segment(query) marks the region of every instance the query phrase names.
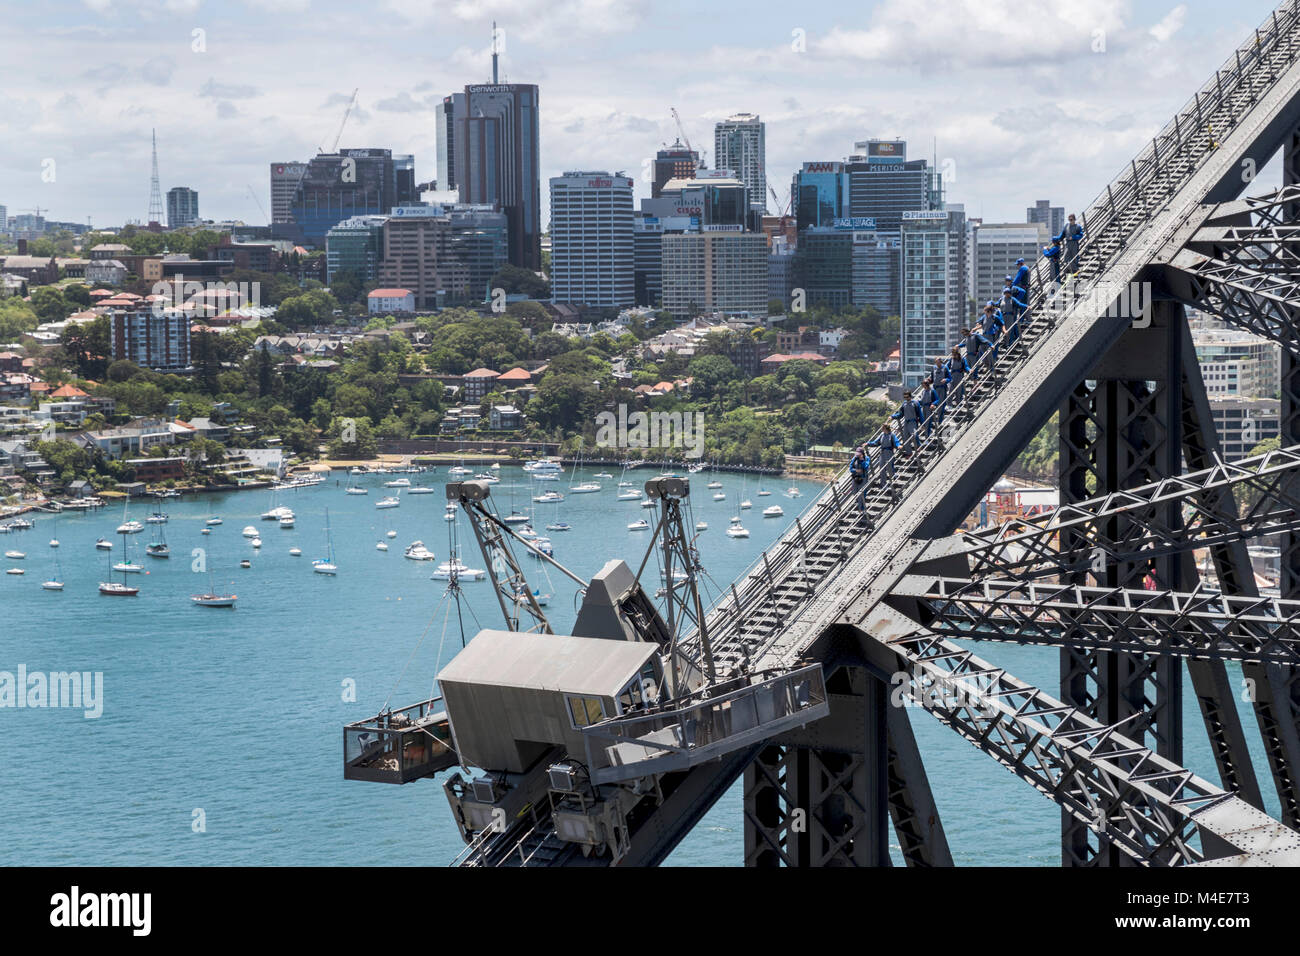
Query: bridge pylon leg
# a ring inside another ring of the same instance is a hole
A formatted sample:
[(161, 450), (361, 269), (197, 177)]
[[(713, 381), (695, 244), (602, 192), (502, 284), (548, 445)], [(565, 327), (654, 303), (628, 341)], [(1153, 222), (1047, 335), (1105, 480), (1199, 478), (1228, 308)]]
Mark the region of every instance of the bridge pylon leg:
[(831, 704), (830, 715), (807, 727), (769, 742), (746, 770), (744, 803), (745, 859), (746, 866), (890, 866), (888, 834), (889, 753), (888, 732), (888, 686), (861, 667), (844, 666), (833, 672), (826, 685)]
[[(1182, 310), (1161, 302), (1148, 307), (1149, 324), (1136, 322), (1067, 398), (1060, 415), (1060, 503), (1080, 501), (1181, 473), (1181, 337), (1174, 335)], [(1181, 662), (1177, 659), (1066, 647), (1061, 653), (1061, 698), (1101, 723), (1125, 722), (1126, 733), (1177, 763), (1182, 761)], [(1167, 587), (1178, 587), (1180, 559), (1173, 557), (1118, 565), (1102, 559), (1092, 563), (1092, 570), (1074, 575), (1083, 584), (1090, 578), (1100, 586), (1142, 588), (1150, 578)], [(1062, 863), (1068, 866), (1127, 865), (1128, 858), (1075, 818), (1062, 814)], [(1062, 534), (1061, 551), (1089, 555), (1096, 544), (1076, 534)], [(1105, 537), (1120, 541), (1125, 535), (1126, 516), (1118, 514), (1111, 521)], [(1175, 504), (1165, 519), (1173, 530), (1181, 520)], [(1156, 354), (1165, 357), (1163, 362), (1151, 361)]]

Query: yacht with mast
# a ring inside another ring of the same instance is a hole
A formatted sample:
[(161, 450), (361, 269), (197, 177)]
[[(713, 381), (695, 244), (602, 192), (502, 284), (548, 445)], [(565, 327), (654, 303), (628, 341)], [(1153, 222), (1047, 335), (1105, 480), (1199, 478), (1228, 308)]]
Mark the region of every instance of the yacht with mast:
[(325, 509), (326, 523), (327, 549), (326, 558), (313, 560), (312, 564), (314, 573), (333, 575), (337, 574), (329, 517), (329, 510)]

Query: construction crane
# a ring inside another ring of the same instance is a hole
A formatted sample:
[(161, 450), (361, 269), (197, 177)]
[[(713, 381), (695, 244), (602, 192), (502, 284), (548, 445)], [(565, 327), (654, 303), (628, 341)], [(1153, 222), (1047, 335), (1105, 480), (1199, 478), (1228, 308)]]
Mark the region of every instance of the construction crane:
[(783, 218), (788, 217), (790, 205), (792, 198), (792, 192), (784, 203), (781, 202), (774, 188), (769, 184), (769, 192), (773, 200), (779, 216)]
[[(338, 131), (332, 145), (330, 152), (332, 153), (336, 152), (346, 123), (355, 105), (359, 89), (357, 87), (353, 92), (340, 124)], [(318, 148), (324, 154), (323, 148)]]
[(251, 184), (246, 184), (248, 192), (258, 206), (263, 215), (267, 219), (268, 223), (271, 221)]
[[(695, 152), (691, 145), (677, 110), (670, 106), (670, 111), (675, 121), (681, 140), (685, 145), (688, 151)], [(697, 169), (704, 168), (702, 157), (697, 153)]]

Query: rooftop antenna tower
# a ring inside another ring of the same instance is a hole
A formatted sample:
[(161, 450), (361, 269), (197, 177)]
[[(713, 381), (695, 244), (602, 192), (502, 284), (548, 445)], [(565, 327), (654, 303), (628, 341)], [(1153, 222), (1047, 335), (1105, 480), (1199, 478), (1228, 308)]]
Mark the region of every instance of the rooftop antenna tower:
[(161, 224), (163, 220), (163, 208), (159, 178), (156, 144), (156, 131), (151, 129), (152, 145), (152, 166), (148, 222), (156, 222)]
[(496, 22), (493, 20), (492, 29), (492, 81), (493, 85), (498, 84), (498, 51), (497, 46), (498, 32)]

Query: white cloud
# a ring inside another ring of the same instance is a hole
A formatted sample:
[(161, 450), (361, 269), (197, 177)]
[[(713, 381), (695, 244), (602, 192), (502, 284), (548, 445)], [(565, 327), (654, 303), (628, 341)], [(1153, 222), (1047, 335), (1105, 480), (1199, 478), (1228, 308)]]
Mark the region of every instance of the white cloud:
[(1180, 3), (1175, 7), (1160, 21), (1149, 29), (1149, 33), (1157, 42), (1162, 44), (1168, 42), (1184, 25), (1188, 9), (1186, 3)]

